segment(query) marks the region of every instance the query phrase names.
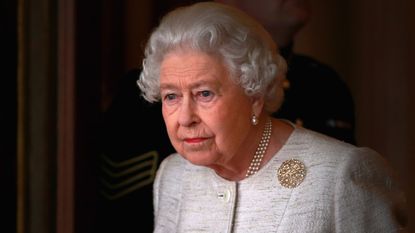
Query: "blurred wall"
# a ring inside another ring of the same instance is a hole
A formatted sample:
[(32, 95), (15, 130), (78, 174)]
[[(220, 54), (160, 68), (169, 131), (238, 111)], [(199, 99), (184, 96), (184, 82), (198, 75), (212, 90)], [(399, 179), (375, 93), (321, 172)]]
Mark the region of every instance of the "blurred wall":
[(415, 214), (414, 198), (415, 194), (412, 178), (415, 174), (414, 170), (415, 134), (415, 94), (411, 89), (415, 87), (414, 59), (415, 55), (414, 45), (415, 39), (415, 5), (413, 1), (407, 0), (398, 0), (394, 1), (378, 0), (363, 1), (355, 0), (348, 1), (332, 0), (314, 0), (313, 5), (313, 19), (298, 36), (297, 51), (312, 55), (335, 68), (349, 85), (355, 100), (357, 131), (357, 140), (359, 145), (371, 147), (379, 152), (388, 159), (401, 177), (408, 197), (410, 218), (410, 232), (415, 232), (412, 219)]

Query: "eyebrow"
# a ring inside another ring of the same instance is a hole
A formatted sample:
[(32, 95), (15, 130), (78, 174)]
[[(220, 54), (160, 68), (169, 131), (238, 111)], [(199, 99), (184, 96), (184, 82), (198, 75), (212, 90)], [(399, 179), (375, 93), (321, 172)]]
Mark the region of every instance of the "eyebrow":
[[(197, 82), (190, 85), (190, 89), (194, 89), (199, 87), (202, 86), (207, 85), (211, 85), (218, 86), (218, 82), (207, 81), (205, 80), (201, 80)], [(176, 86), (172, 84), (168, 83), (163, 83), (165, 84), (160, 84), (160, 89), (176, 89)]]

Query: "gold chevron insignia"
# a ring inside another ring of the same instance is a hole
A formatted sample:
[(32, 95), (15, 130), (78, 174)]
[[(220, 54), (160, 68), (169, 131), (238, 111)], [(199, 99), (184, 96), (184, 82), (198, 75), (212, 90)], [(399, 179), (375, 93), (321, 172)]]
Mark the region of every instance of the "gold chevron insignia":
[(101, 172), (100, 178), (101, 186), (101, 194), (106, 198), (110, 200), (115, 200), (124, 197), (124, 196), (137, 190), (148, 184), (151, 184), (154, 180), (157, 168), (159, 157), (158, 152), (154, 150), (125, 160), (116, 162), (112, 160), (106, 155), (102, 155), (100, 168)]

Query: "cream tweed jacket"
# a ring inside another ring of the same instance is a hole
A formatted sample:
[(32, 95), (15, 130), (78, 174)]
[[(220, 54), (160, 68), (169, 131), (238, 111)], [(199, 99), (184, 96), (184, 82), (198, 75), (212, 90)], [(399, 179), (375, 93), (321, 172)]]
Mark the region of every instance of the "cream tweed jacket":
[[(274, 232), (285, 233), (295, 232), (300, 233), (312, 232), (321, 233), (329, 232), (360, 233), (404, 232), (405, 210), (405, 197), (397, 184), (394, 173), (378, 153), (368, 148), (359, 148), (312, 131), (297, 127), (290, 136), (286, 143), (258, 173), (238, 182), (229, 181), (220, 177), (212, 170), (206, 167), (193, 165), (177, 154), (170, 155), (162, 163), (157, 173), (154, 185), (155, 233), (193, 232), (226, 233), (224, 232), (247, 233), (259, 232), (268, 233)], [(287, 188), (281, 185), (276, 172), (281, 164), (290, 159), (298, 159), (305, 165), (306, 175), (302, 183), (294, 188)]]

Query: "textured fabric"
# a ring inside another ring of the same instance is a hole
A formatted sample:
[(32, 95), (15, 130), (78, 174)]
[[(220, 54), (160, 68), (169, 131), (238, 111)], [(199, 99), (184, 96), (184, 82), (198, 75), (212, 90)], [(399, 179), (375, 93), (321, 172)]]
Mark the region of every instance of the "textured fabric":
[[(361, 233), (380, 232), (401, 232), (404, 201), (404, 196), (396, 184), (393, 172), (379, 154), (367, 148), (360, 148), (319, 134), (302, 128), (296, 128), (284, 146), (258, 173), (238, 182), (227, 181), (217, 175), (211, 169), (201, 166), (196, 166), (183, 159), (180, 155), (174, 154), (165, 159), (158, 170), (154, 186), (155, 232), (237, 232), (346, 232)], [(277, 177), (277, 170), (282, 162), (294, 158), (305, 163), (307, 171), (305, 179), (298, 187), (291, 189), (281, 186)]]

